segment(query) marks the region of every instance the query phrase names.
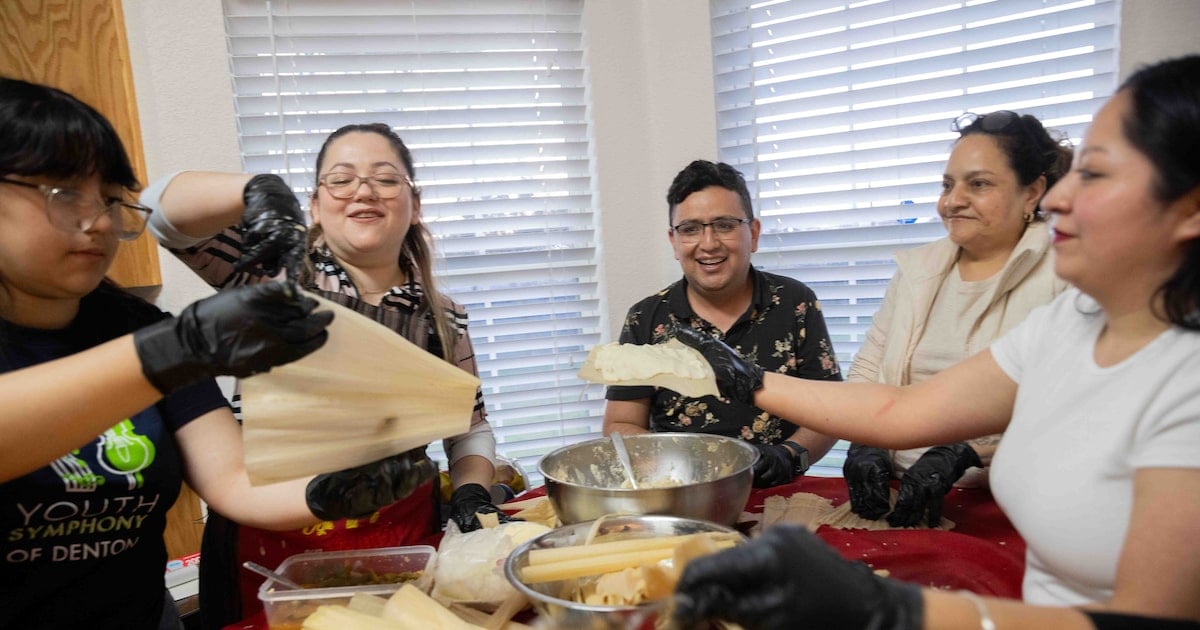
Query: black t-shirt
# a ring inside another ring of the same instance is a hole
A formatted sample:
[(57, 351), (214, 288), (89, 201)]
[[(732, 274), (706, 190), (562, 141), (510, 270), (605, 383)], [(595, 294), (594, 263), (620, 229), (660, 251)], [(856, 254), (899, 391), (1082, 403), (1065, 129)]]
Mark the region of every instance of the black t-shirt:
[[(0, 628), (108, 628), (125, 630), (157, 627), (162, 612), (166, 553), (163, 537), (166, 514), (178, 496), (183, 468), (173, 432), (197, 417), (226, 404), (214, 381), (209, 380), (172, 394), (151, 407), (120, 421), (101, 435), (42, 468), (0, 486)], [(158, 308), (104, 285), (82, 300), (80, 313), (68, 328), (60, 330), (29, 329), (0, 321), (0, 372), (12, 371), (74, 354), (165, 316)], [(62, 396), (72, 396), (70, 382), (61, 383)]]

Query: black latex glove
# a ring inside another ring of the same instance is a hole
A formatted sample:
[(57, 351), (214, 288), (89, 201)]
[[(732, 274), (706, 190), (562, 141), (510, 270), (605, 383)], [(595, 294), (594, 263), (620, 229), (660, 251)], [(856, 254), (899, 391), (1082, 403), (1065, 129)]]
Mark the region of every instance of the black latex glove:
[(294, 193), (283, 179), (274, 174), (260, 174), (253, 176), (243, 189), (244, 212), (242, 217), (243, 237), (243, 248), (242, 255), (235, 264), (234, 271), (241, 271), (256, 264), (260, 265), (268, 276), (275, 276), (281, 269), (285, 269), (289, 278), (296, 278), (302, 267), (306, 249), (307, 229), (302, 211)]
[(419, 448), (350, 469), (318, 475), (309, 482), (306, 491), (307, 508), (319, 519), (329, 521), (345, 518), (359, 518), (367, 516), (379, 509), (407, 497), (422, 484), (437, 475), (437, 466), (426, 456), (424, 448)]
[(699, 351), (710, 364), (715, 373), (718, 388), (723, 398), (747, 404), (753, 404), (753, 393), (763, 385), (763, 369), (759, 366), (743, 359), (737, 352), (721, 341), (686, 326), (679, 326), (674, 331), (675, 337), (685, 344)]
[(134, 342), (145, 376), (159, 391), (166, 394), (193, 383), (220, 375), (246, 377), (301, 358), (323, 345), (328, 337), (326, 329), (333, 317), (332, 311), (314, 312), (318, 302), (303, 295), (294, 283), (269, 282), (223, 291), (185, 307), (177, 318), (166, 319), (134, 332)]
[(517, 519), (510, 517), (492, 503), (491, 496), (488, 490), (478, 483), (467, 483), (454, 490), (450, 500), (450, 514), (461, 532), (465, 533), (479, 529), (481, 525), (476, 515), (477, 513), (496, 514), (500, 523), (510, 522)]
[(890, 501), (890, 482), (893, 471), (890, 452), (886, 449), (859, 444), (852, 444), (848, 451), (843, 467), (843, 472), (847, 487), (853, 513), (870, 520), (876, 520), (887, 514), (891, 508)]
[(897, 503), (888, 518), (888, 523), (894, 527), (909, 527), (919, 525), (924, 517), (929, 527), (935, 527), (940, 523), (943, 498), (967, 469), (973, 466), (982, 466), (981, 460), (972, 447), (964, 442), (930, 448), (902, 475)]
[(782, 445), (751, 443), (759, 452), (759, 457), (753, 466), (753, 487), (764, 488), (772, 487), (791, 482), (794, 478), (794, 465), (792, 451)]
[(918, 586), (878, 577), (865, 564), (847, 561), (820, 539), (802, 527), (782, 525), (768, 528), (761, 537), (734, 549), (696, 559), (689, 563), (676, 587), (674, 619), (685, 628), (704, 627), (702, 621), (719, 619), (735, 623), (749, 630), (767, 630), (799, 628), (836, 628), (840, 630), (914, 630), (921, 627), (923, 619), (923, 598)]

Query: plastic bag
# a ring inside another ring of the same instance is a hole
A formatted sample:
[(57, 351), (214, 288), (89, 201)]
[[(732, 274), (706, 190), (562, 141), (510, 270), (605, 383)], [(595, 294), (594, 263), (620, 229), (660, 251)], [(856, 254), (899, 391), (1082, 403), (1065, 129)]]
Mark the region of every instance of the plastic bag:
[(512, 551), (524, 542), (551, 530), (547, 527), (534, 523), (519, 521), (501, 524), (493, 528), (482, 528), (465, 534), (460, 532), (454, 521), (450, 520), (438, 550), (438, 559), (435, 569), (432, 597), (444, 606), (456, 602), (469, 603), (486, 608), (498, 606), (515, 591), (504, 576), (504, 563)]

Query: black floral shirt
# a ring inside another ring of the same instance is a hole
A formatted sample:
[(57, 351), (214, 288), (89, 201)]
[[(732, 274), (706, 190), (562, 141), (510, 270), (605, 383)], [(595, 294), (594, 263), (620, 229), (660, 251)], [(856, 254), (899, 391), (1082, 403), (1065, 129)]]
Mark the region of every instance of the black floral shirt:
[[(744, 357), (767, 370), (808, 379), (841, 381), (841, 374), (815, 292), (802, 283), (791, 278), (751, 269), (754, 292), (751, 305), (726, 334), (694, 313), (686, 296), (687, 280), (683, 279), (633, 305), (628, 311), (620, 337), (620, 343), (655, 344), (668, 340), (672, 326), (686, 325), (724, 341)], [(649, 428), (657, 432), (700, 432), (724, 435), (761, 443), (779, 443), (791, 437), (797, 429), (796, 425), (752, 406), (715, 397), (687, 398), (671, 390), (645, 386), (610, 386), (605, 397), (610, 400), (652, 399)]]

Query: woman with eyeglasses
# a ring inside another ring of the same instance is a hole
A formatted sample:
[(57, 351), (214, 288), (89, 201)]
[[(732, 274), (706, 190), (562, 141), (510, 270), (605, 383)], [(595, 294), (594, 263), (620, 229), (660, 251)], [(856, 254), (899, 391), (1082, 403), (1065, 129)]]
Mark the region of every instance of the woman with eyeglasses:
[(689, 563), (678, 586), (675, 612), (685, 623), (717, 616), (750, 628), (1151, 628), (1200, 628), (1200, 402), (1200, 161), (1193, 155), (1200, 138), (1200, 55), (1160, 62), (1135, 72), (1098, 111), (1067, 173), (1043, 198), (1041, 208), (1053, 215), (1054, 269), (1072, 287), (984, 350), (922, 382), (903, 387), (874, 383), (822, 383), (763, 373), (714, 340), (680, 331), (680, 339), (702, 351), (717, 370), (722, 392), (746, 392), (756, 405), (802, 424), (860, 442), (898, 449), (1004, 432), (991, 466), (991, 486), (998, 502), (1027, 544), (1023, 603), (931, 589), (879, 577), (864, 565), (847, 562), (808, 531), (776, 527), (742, 548)]
[(249, 376), (305, 356), (324, 344), (332, 314), (313, 312), (317, 302), (303, 297), (295, 285), (271, 282), (196, 301), (173, 318), (105, 279), (120, 242), (141, 235), (149, 209), (127, 200), (139, 186), (126, 152), (111, 124), (92, 108), (61, 90), (0, 76), (0, 401), (0, 609), (0, 628), (180, 629), (179, 616), (164, 583), (166, 516), (185, 478), (205, 501), (229, 516), (259, 527), (298, 527), (318, 521), (306, 499), (307, 480), (251, 488), (243, 466), (240, 429), (212, 377), (218, 375)]
[[(420, 188), (415, 185), (412, 152), (387, 124), (347, 124), (329, 135), (317, 155), (315, 185), (310, 202), (311, 228), (307, 226), (294, 192), (279, 176), (186, 171), (157, 181), (140, 198), (155, 209), (149, 226), (158, 239), (213, 287), (223, 288), (261, 283), (284, 271), (306, 288), (371, 318), (449, 362), (478, 375), (464, 308), (439, 291), (433, 275), (432, 237), (422, 221)], [(331, 519), (317, 527), (293, 532), (270, 532), (231, 525), (219, 515), (211, 515), (205, 530), (201, 570), (201, 613), (205, 627), (219, 627), (246, 617), (261, 608), (255, 593), (262, 579), (240, 570), (241, 561), (250, 560), (274, 567), (289, 555), (312, 549), (351, 549), (422, 543), (441, 529), (440, 486), (432, 481), (405, 500), (352, 520)], [(496, 514), (501, 521), (508, 519), (492, 502), (490, 490), (494, 475), (495, 442), (479, 391), (469, 432), (445, 441), (451, 486), (450, 514), (458, 528), (464, 532), (479, 528), (477, 513)], [(428, 461), (423, 447), (398, 456), (412, 461)]]
[[(937, 210), (949, 234), (941, 240), (896, 254), (897, 269), (864, 341), (853, 361), (847, 381), (906, 385), (918, 383), (983, 349), (1025, 318), (1032, 309), (1052, 301), (1067, 285), (1054, 275), (1049, 228), (1037, 204), (1069, 168), (1072, 153), (1064, 141), (1055, 140), (1034, 116), (999, 110), (985, 115), (963, 114), (951, 127), (959, 134), (945, 168)], [(1000, 436), (992, 435), (925, 448), (890, 450), (862, 443), (851, 444), (843, 468), (853, 512), (872, 521), (886, 516), (890, 526), (938, 526), (943, 499), (953, 486), (976, 487), (986, 484), (986, 473)], [(891, 502), (891, 478), (901, 479), (894, 507)]]

